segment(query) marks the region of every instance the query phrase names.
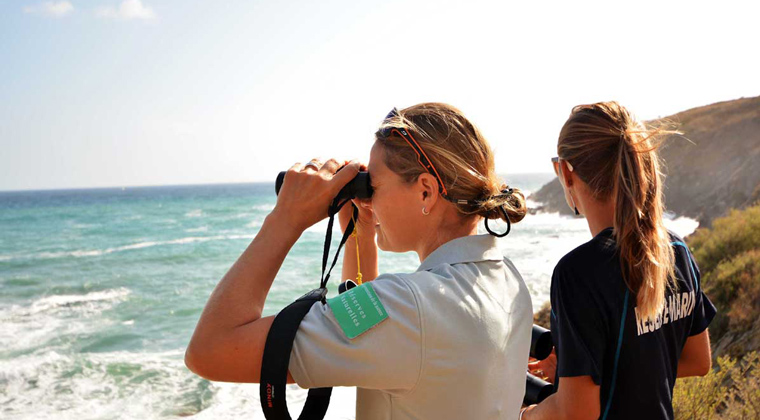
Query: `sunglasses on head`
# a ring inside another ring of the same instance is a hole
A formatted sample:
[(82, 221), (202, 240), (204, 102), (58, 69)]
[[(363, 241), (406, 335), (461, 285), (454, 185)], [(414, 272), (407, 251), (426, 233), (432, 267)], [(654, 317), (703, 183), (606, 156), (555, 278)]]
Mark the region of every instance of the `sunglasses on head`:
[[(558, 157), (552, 157), (551, 160), (552, 161), (555, 172), (558, 176), (561, 170), (560, 160), (564, 160), (562, 158)], [(570, 162), (565, 159), (564, 159), (567, 165), (571, 173), (574, 169)]]
[[(385, 127), (379, 131), (381, 136), (384, 138), (388, 138), (394, 133), (403, 138), (416, 153), (418, 162), (427, 172), (436, 177), (439, 185), (439, 191), (444, 198), (448, 198), (448, 194), (441, 177), (421, 147), (411, 134), (405, 128)], [(394, 107), (388, 114), (384, 120), (385, 122), (395, 117), (399, 116), (397, 109)]]

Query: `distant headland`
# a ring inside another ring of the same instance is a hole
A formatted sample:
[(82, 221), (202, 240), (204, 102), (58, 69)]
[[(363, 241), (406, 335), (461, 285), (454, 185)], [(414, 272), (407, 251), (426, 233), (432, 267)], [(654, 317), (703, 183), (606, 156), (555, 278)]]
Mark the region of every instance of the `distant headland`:
[[(721, 102), (688, 110), (663, 119), (673, 123), (684, 136), (672, 136), (664, 141), (660, 151), (664, 163), (666, 208), (678, 215), (697, 219), (701, 226), (711, 226), (714, 219), (726, 215), (730, 209), (742, 209), (760, 200), (760, 96)], [(539, 211), (558, 212), (570, 215), (570, 210), (565, 202), (560, 184), (556, 178), (530, 197), (541, 204)]]

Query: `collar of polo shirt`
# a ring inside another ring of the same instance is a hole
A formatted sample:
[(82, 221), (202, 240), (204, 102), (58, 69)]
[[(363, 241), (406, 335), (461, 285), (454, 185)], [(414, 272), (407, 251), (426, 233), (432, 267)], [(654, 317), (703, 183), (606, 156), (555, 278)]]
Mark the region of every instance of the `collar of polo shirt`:
[(489, 234), (471, 235), (454, 239), (440, 246), (425, 259), (416, 271), (426, 271), (443, 264), (452, 264), (485, 261), (502, 261), (504, 257), (501, 252), (498, 246), (497, 237)]

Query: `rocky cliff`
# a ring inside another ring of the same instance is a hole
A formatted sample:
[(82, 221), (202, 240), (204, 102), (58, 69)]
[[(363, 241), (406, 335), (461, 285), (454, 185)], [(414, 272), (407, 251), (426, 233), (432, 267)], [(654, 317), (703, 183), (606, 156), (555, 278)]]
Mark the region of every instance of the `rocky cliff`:
[[(677, 214), (697, 219), (702, 226), (710, 226), (714, 219), (727, 214), (728, 210), (745, 208), (760, 199), (760, 96), (723, 102), (692, 109), (664, 119), (674, 123), (684, 136), (672, 136), (665, 141), (660, 152), (665, 165), (665, 196), (667, 209)], [(555, 179), (536, 192), (531, 198), (543, 204), (542, 210), (570, 214), (564, 199), (559, 181)]]

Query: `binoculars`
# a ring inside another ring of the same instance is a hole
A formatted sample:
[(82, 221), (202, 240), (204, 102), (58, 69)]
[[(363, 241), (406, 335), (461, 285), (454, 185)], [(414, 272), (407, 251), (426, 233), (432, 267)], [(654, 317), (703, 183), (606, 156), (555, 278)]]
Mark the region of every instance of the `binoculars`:
[[(538, 404), (550, 395), (554, 393), (554, 385), (535, 376), (526, 372), (526, 390), (523, 402), (526, 405)], [(553, 345), (550, 331), (537, 325), (533, 325), (531, 334), (530, 357), (540, 360), (547, 358), (552, 352)]]
[[(349, 183), (344, 186), (335, 198), (337, 202), (343, 201), (343, 200), (356, 198), (359, 199), (366, 199), (372, 196), (372, 190), (369, 173), (365, 171), (362, 171), (357, 174)], [(284, 171), (278, 174), (275, 184), (275, 191), (278, 195), (283, 183), (286, 172)], [(339, 171), (343, 168), (337, 170)]]

